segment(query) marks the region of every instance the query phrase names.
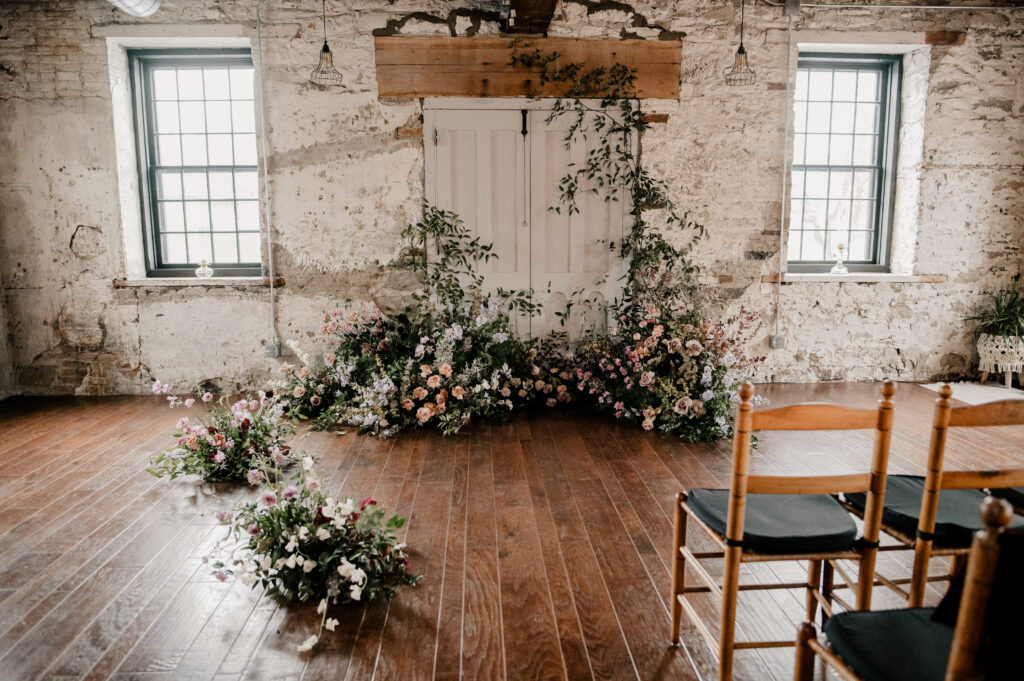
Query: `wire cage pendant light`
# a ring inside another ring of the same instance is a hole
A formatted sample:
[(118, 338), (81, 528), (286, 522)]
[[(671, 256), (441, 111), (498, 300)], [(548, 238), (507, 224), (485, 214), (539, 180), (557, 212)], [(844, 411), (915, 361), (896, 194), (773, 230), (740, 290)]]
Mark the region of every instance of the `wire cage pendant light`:
[(743, 43), (745, 16), (745, 0), (741, 0), (741, 10), (740, 43), (734, 59), (733, 65), (724, 72), (726, 84), (733, 86), (748, 85), (752, 84), (756, 82), (756, 73), (749, 67), (746, 50)]
[(333, 65), (333, 56), (327, 42), (326, 17), (326, 0), (322, 0), (322, 16), (324, 32), (324, 42), (320, 53), (318, 65), (312, 70), (309, 79), (312, 83), (323, 86), (342, 85), (342, 75), (337, 71)]

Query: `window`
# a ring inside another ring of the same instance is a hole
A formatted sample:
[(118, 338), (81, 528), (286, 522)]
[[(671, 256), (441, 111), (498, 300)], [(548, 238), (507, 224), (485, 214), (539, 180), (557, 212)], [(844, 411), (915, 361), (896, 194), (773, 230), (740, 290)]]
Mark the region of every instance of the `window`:
[(260, 275), (261, 254), (253, 66), (249, 50), (183, 51), (130, 51), (140, 176), (148, 276), (192, 276), (196, 267), (205, 259), (218, 276)]
[(887, 271), (890, 237), (900, 74), (900, 56), (893, 55), (800, 54), (794, 101), (794, 138), (788, 259), (790, 271), (823, 271), (831, 268), (842, 244), (843, 259), (851, 270)]

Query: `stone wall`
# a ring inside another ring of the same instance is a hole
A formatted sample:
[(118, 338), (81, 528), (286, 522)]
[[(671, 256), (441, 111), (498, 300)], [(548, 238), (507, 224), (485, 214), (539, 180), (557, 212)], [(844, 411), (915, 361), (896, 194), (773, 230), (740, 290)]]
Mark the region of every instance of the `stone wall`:
[[(977, 308), (984, 292), (1004, 286), (1022, 269), (1024, 137), (1024, 12), (804, 11), (794, 28), (855, 42), (877, 42), (880, 32), (951, 31), (930, 48), (919, 196), (908, 212), (918, 222), (906, 258), (914, 273), (947, 275), (947, 283), (787, 284), (780, 289), (780, 330), (789, 340), (784, 350), (768, 350), (766, 340), (775, 309), (775, 287), (760, 278), (777, 270), (786, 35), (780, 9), (761, 4), (748, 10), (747, 50), (760, 79), (754, 87), (727, 88), (721, 76), (735, 49), (738, 2), (623, 3), (570, 0), (560, 3), (550, 34), (571, 36), (684, 37), (680, 101), (657, 105), (669, 118), (645, 138), (646, 162), (670, 181), (679, 202), (710, 230), (697, 254), (713, 310), (726, 314), (743, 306), (760, 312), (765, 320), (755, 350), (768, 356), (761, 378), (780, 381), (893, 378), (916, 381), (964, 374), (973, 362), (969, 330), (961, 318)], [(113, 286), (125, 274), (106, 39), (116, 24), (175, 24), (187, 36), (198, 28), (237, 23), (254, 36), (256, 0), (168, 1), (147, 20), (135, 20), (102, 1), (17, 0), (0, 4), (0, 274), (17, 389), (22, 392), (96, 394), (145, 391), (152, 378), (184, 384), (213, 379), (228, 390), (259, 385), (277, 362), (263, 357), (262, 345), (272, 337), (267, 289), (253, 286), (201, 287)], [(287, 283), (278, 293), (278, 332), (283, 339), (306, 339), (323, 311), (346, 299), (400, 302), (410, 287), (408, 276), (389, 267), (402, 226), (415, 219), (424, 192), (420, 102), (379, 102), (375, 92), (373, 34), (471, 35), (497, 32), (493, 2), (330, 0), (328, 4), (331, 44), (346, 81), (339, 89), (324, 90), (306, 82), (320, 47), (319, 5), (307, 0), (267, 0), (263, 11), (266, 84), (276, 271)]]

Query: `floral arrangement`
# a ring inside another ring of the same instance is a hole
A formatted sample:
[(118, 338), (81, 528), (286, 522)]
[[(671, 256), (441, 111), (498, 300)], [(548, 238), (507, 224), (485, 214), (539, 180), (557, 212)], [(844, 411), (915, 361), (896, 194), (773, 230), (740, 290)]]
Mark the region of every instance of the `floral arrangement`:
[(302, 469), (286, 484), (282, 482), (264, 486), (257, 501), (241, 503), (234, 511), (218, 511), (217, 520), (229, 527), (228, 534), (215, 551), (220, 551), (227, 542), (232, 546), (228, 557), (212, 562), (217, 579), (225, 580), (231, 575), (237, 575), (248, 585), (265, 587), (268, 593), (284, 601), (317, 602), (321, 620), (318, 632), (299, 645), (299, 652), (307, 652), (313, 648), (325, 628), (333, 632), (339, 620), (328, 617), (328, 606), (368, 601), (380, 597), (390, 601), (402, 586), (415, 586), (421, 577), (410, 572), (404, 544), (397, 542), (396, 532), (406, 521), (395, 514), (388, 519), (383, 508), (370, 497), (356, 504), (352, 499), (336, 500), (327, 495), (315, 473), (313, 458), (305, 457)]
[[(147, 470), (156, 477), (167, 475), (172, 479), (187, 474), (198, 474), (207, 482), (244, 481), (254, 485), (279, 475), (280, 468), (295, 459), (286, 439), (295, 432), (283, 417), (285, 407), (274, 398), (272, 393), (260, 393), (258, 398), (242, 398), (232, 403), (224, 396), (216, 400), (211, 393), (197, 390), (196, 396), (183, 399), (174, 395), (167, 395), (169, 406), (191, 408), (198, 403), (206, 406), (206, 416), (192, 419), (184, 415), (177, 423), (174, 435), (178, 440), (176, 446), (156, 455)], [(154, 394), (170, 394), (171, 387), (158, 381), (152, 387)]]
[[(531, 310), (532, 302), (527, 293), (502, 291), (489, 295), (481, 293), (482, 279), (474, 270), (475, 263), (491, 258), (490, 247), (471, 237), (457, 215), (427, 206), (423, 219), (406, 230), (406, 264), (424, 274), (424, 290), (413, 296), (414, 304), (398, 312), (384, 311), (371, 303), (323, 317), (317, 344), (323, 351), (311, 357), (293, 346), (303, 366), (281, 365), (285, 380), (277, 386), (291, 413), (323, 427), (338, 421), (384, 437), (409, 428), (435, 427), (450, 435), (473, 417), (496, 418), (534, 400), (532, 361), (537, 354), (513, 334), (508, 316), (515, 310)], [(421, 245), (429, 240), (437, 245), (439, 256), (428, 265)]]
[(739, 318), (716, 323), (705, 321), (696, 310), (679, 307), (666, 313), (649, 304), (639, 316), (620, 315), (620, 325), (612, 334), (598, 337), (581, 349), (574, 369), (575, 389), (592, 400), (598, 409), (611, 412), (616, 418), (639, 422), (646, 431), (656, 429), (675, 434), (687, 441), (707, 441), (731, 436), (734, 404), (739, 398), (733, 387), (749, 376), (751, 365), (760, 359), (749, 359), (742, 350), (756, 316), (741, 310)]
[[(509, 318), (539, 311), (530, 291), (495, 291), (486, 295), (478, 266), (494, 257), (490, 246), (473, 237), (455, 214), (427, 205), (421, 220), (405, 230), (404, 264), (423, 277), (423, 288), (404, 311), (385, 311), (370, 303), (324, 317), (319, 342), (327, 350), (312, 360), (297, 352), (304, 367), (283, 366), (282, 394), (291, 412), (323, 426), (339, 421), (385, 437), (415, 427), (433, 427), (451, 435), (473, 417), (493, 418), (534, 402), (550, 407), (573, 401), (693, 442), (729, 437), (736, 394), (731, 387), (748, 377), (756, 361), (745, 352), (758, 317), (743, 310), (736, 318), (709, 322), (698, 308), (691, 249), (706, 231), (672, 203), (666, 183), (652, 176), (642, 165), (638, 145), (630, 142), (649, 126), (635, 93), (635, 72), (621, 65), (588, 69), (539, 51), (514, 55), (514, 63), (540, 69), (540, 83), (562, 82), (569, 97), (557, 100), (547, 121), (570, 117), (564, 141), (567, 147), (593, 134), (607, 141), (594, 147), (559, 181), (557, 212), (578, 213), (577, 198), (594, 192), (609, 200), (629, 199), (631, 225), (621, 242), (607, 244), (627, 261), (620, 298), (606, 308), (617, 326), (609, 333), (593, 333), (573, 345), (558, 339), (516, 339)], [(558, 314), (566, 324), (571, 312), (569, 305)]]

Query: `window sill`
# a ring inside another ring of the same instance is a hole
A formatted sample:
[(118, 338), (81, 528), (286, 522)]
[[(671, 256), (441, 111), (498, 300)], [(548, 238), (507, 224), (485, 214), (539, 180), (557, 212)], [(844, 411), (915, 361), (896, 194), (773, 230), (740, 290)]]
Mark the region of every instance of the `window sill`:
[[(265, 277), (214, 277), (209, 279), (162, 277), (153, 277), (141, 279), (116, 279), (112, 282), (115, 288), (148, 288), (171, 287), (215, 287), (238, 288), (261, 288), (270, 286), (270, 280)], [(274, 282), (275, 289), (282, 287), (286, 284), (282, 277), (275, 277)]]
[[(782, 284), (799, 283), (850, 283), (863, 284), (886, 283), (915, 283), (919, 284), (936, 283), (945, 283), (948, 279), (947, 275), (935, 274), (909, 275), (883, 273), (856, 272), (844, 275), (825, 273), (786, 273), (782, 275)], [(774, 283), (778, 281), (778, 275), (762, 275), (761, 279), (762, 283)]]

